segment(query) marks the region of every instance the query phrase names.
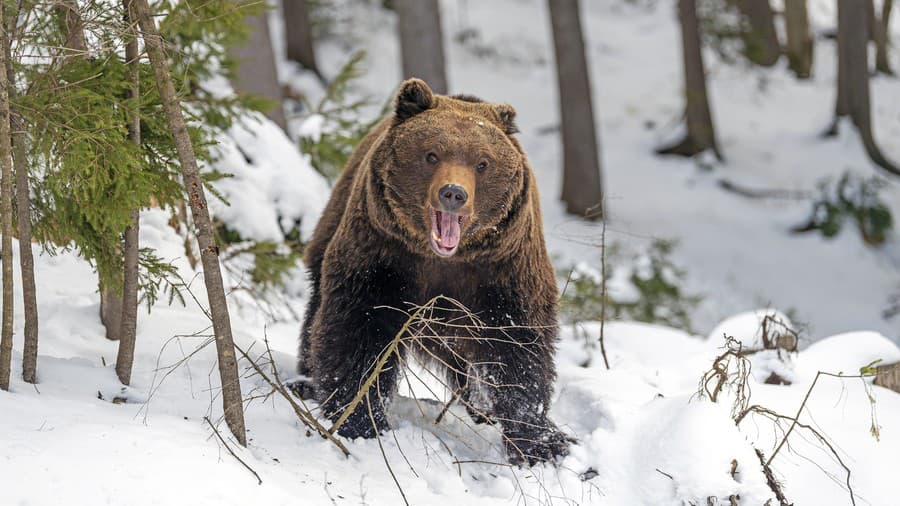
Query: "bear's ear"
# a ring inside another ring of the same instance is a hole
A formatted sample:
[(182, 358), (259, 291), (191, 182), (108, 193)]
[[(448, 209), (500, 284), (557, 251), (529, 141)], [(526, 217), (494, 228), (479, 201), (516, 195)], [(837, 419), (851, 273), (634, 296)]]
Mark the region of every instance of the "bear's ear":
[(426, 83), (420, 79), (412, 78), (403, 82), (397, 95), (395, 102), (395, 115), (398, 120), (402, 121), (433, 107), (435, 100), (432, 91)]
[(507, 135), (511, 135), (520, 132), (515, 122), (516, 112), (514, 108), (507, 104), (499, 104), (494, 106), (495, 111), (497, 114), (502, 128)]

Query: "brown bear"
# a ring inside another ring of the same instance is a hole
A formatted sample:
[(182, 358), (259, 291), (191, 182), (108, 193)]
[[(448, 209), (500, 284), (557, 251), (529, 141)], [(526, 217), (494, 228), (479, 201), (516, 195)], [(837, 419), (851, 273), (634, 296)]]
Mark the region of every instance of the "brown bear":
[[(330, 419), (337, 420), (362, 386), (376, 360), (408, 319), (398, 310), (410, 303), (423, 304), (439, 294), (460, 302), (479, 318), (481, 325), (476, 339), (443, 339), (428, 346), (430, 357), (445, 367), (450, 384), (456, 387), (472, 418), (500, 422), (509, 461), (519, 465), (551, 460), (568, 452), (568, 440), (547, 417), (555, 375), (554, 354), (557, 331), (557, 284), (544, 242), (536, 181), (523, 149), (515, 137), (514, 110), (510, 105), (486, 103), (472, 96), (435, 96), (423, 80), (411, 79), (403, 82), (396, 98), (394, 113), (379, 123), (358, 145), (339, 179), (304, 255), (313, 287), (301, 334), (299, 372), (311, 380), (312, 394)], [(371, 437), (388, 428), (383, 404), (394, 393), (399, 366), (393, 356), (370, 391), (371, 409), (362, 403), (339, 428), (339, 434), (350, 438)], [(439, 332), (446, 336), (469, 334), (459, 326), (448, 325)], [(453, 317), (445, 310), (444, 322)]]

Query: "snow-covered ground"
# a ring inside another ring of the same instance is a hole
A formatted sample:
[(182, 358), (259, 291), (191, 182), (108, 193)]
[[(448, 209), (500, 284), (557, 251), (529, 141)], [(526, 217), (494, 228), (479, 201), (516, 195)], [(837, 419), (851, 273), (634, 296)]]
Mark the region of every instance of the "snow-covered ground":
[[(674, 260), (688, 272), (687, 291), (706, 296), (693, 321), (703, 337), (649, 324), (611, 322), (604, 328), (611, 369), (604, 368), (595, 343), (599, 325), (588, 322), (577, 338), (571, 327), (562, 328), (555, 402), (550, 416), (578, 441), (560, 465), (521, 470), (505, 466), (498, 433), (491, 426), (474, 426), (457, 406), (437, 424), (439, 406), (405, 397), (391, 405), (393, 431), (376, 441), (348, 441), (349, 458), (299, 424), (287, 403), (276, 397), (247, 403), (248, 449), (237, 449), (222, 423), (218, 428), (237, 454), (258, 474), (262, 484), (221, 445), (204, 417), (217, 424), (221, 414), (215, 358), (208, 321), (191, 297), (186, 308), (159, 303), (140, 315), (132, 386), (123, 390), (112, 369), (117, 344), (104, 340), (91, 266), (69, 254), (36, 257), (41, 334), (38, 386), (20, 381), (22, 309), (16, 308), (15, 372), (10, 393), (0, 392), (0, 504), (230, 504), (403, 505), (393, 474), (410, 504), (597, 504), (638, 505), (726, 504), (736, 494), (741, 505), (775, 504), (753, 449), (771, 455), (784, 434), (765, 418), (752, 415), (736, 427), (727, 402), (713, 403), (697, 398), (698, 383), (724, 345), (723, 332), (749, 343), (757, 339), (759, 317), (745, 313), (716, 325), (730, 315), (771, 305), (809, 325), (799, 353), (777, 364), (765, 353), (752, 357), (751, 402), (793, 417), (819, 371), (853, 375), (873, 360), (900, 361), (896, 323), (882, 320), (881, 312), (898, 283), (896, 236), (879, 249), (866, 248), (851, 227), (834, 240), (791, 236), (786, 229), (806, 217), (807, 203), (746, 200), (718, 189), (722, 176), (749, 186), (812, 190), (819, 178), (851, 169), (863, 175), (875, 174), (852, 133), (824, 142), (816, 135), (831, 119), (834, 63), (832, 42), (818, 40), (814, 80), (798, 84), (781, 64), (769, 72), (724, 65), (710, 54), (711, 98), (726, 162), (707, 172), (689, 161), (654, 157), (653, 147), (671, 138), (681, 109), (678, 34), (672, 2), (582, 1), (601, 134), (609, 214), (609, 239), (634, 248), (657, 236), (681, 241)], [(577, 262), (599, 263), (598, 229), (565, 215), (557, 199), (559, 174), (556, 100), (548, 22), (544, 0), (447, 1), (443, 2), (451, 90), (511, 103), (518, 109), (523, 142), (539, 175), (549, 246), (561, 265)], [(893, 463), (900, 452), (900, 395), (854, 378), (819, 377), (800, 419), (824, 434), (850, 472), (857, 504), (891, 505), (900, 494)], [(326, 196), (323, 183), (269, 123), (232, 132), (220, 162), (238, 176), (223, 188), (235, 208), (217, 210), (247, 234), (267, 238), (300, 219), (301, 232), (308, 232)], [(357, 91), (385, 100), (400, 79), (393, 17), (378, 8), (353, 3), (335, 29), (355, 33), (353, 44), (324, 43), (319, 59), (327, 74), (336, 70), (355, 47), (367, 48), (369, 72)], [(797, 428), (771, 464), (789, 499), (798, 505), (850, 504), (844, 469), (810, 432)], [(232, 321), (237, 344), (258, 354), (266, 337), (283, 376), (293, 373), (298, 321), (273, 318), (273, 312), (240, 290), (231, 292)], [(180, 239), (161, 210), (143, 212), (141, 243), (174, 262), (204, 305), (202, 283), (187, 266)], [(872, 82), (876, 131), (887, 155), (900, 160), (900, 108), (894, 81), (878, 77)], [(499, 48), (495, 55), (479, 58), (453, 38), (461, 29), (475, 27), (479, 44)], [(817, 31), (831, 25), (830, 2), (810, 3)], [(298, 314), (304, 307), (300, 278), (284, 299)], [(791, 387), (761, 384), (770, 369), (791, 377)], [(248, 374), (241, 385), (246, 396), (261, 392), (264, 381)], [(900, 193), (890, 185), (884, 197), (896, 210)], [(240, 277), (229, 271), (229, 285), (240, 285)], [(406, 390), (425, 393), (414, 381)], [(285, 80), (296, 75), (283, 64)]]

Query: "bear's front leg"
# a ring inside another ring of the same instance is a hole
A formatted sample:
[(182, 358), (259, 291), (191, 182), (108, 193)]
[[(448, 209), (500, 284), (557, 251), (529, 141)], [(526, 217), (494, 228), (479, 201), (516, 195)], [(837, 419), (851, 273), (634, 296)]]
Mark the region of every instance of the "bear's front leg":
[(485, 338), (479, 346), (484, 360), (478, 368), (479, 388), (487, 391), (491, 404), (491, 418), (501, 423), (507, 457), (510, 463), (516, 465), (531, 465), (567, 455), (570, 439), (547, 417), (555, 378), (555, 365), (553, 360), (557, 328), (552, 304), (545, 313), (543, 307), (528, 306), (517, 290), (487, 290), (491, 308), (484, 312), (488, 328), (481, 334)]
[(385, 413), (385, 405), (394, 393), (398, 367), (396, 354), (392, 353), (373, 378), (374, 369), (402, 325), (402, 313), (384, 306), (400, 307), (401, 295), (404, 291), (393, 271), (380, 265), (363, 268), (343, 266), (337, 258), (331, 268), (344, 277), (324, 275), (321, 304), (311, 331), (310, 359), (317, 398), (325, 415), (333, 422), (338, 421), (371, 377), (372, 381), (361, 401), (337, 430), (340, 435), (350, 438), (370, 438), (389, 428)]

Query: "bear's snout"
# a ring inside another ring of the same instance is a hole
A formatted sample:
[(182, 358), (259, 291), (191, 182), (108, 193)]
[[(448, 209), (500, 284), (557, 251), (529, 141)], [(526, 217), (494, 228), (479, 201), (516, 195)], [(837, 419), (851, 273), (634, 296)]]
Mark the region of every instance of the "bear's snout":
[(466, 191), (463, 187), (456, 184), (446, 184), (440, 188), (438, 199), (444, 209), (451, 212), (455, 211), (464, 205), (468, 199), (468, 195)]

